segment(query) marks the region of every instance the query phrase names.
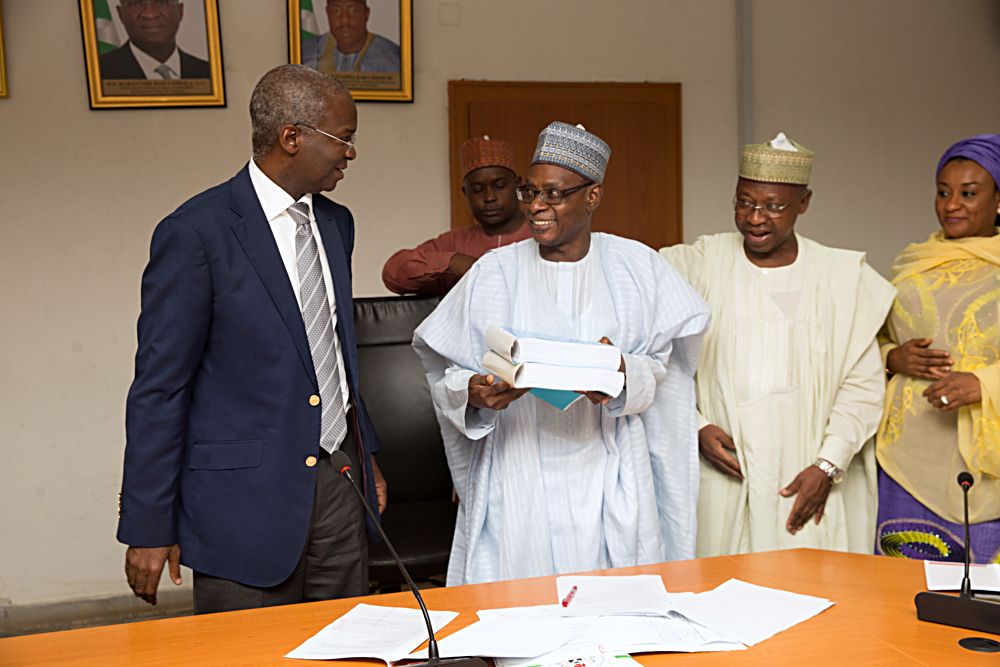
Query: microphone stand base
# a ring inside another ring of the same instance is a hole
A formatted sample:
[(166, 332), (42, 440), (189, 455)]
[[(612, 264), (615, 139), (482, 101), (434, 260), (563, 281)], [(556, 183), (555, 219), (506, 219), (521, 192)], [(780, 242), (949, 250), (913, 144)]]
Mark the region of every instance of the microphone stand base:
[(1000, 604), (971, 597), (965, 597), (933, 592), (921, 592), (916, 595), (914, 600), (919, 620), (1000, 635)]
[(488, 667), (486, 662), (482, 659), (477, 657), (464, 657), (462, 658), (452, 658), (444, 659), (436, 658), (428, 661), (408, 664), (404, 667)]

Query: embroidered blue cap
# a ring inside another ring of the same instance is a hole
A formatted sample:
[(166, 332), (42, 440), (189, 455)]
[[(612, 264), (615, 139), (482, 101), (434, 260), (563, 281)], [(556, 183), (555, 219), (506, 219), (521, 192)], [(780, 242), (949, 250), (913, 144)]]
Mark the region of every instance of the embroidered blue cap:
[(611, 152), (609, 145), (599, 137), (588, 131), (581, 125), (574, 126), (563, 122), (556, 121), (549, 124), (540, 134), (531, 164), (543, 163), (552, 164), (569, 169), (596, 183), (602, 183), (604, 178)]

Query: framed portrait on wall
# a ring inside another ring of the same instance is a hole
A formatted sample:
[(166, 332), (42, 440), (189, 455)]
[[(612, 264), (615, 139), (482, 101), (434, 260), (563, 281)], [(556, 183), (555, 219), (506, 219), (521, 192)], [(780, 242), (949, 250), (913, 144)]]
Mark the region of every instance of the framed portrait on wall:
[(225, 95), (217, 0), (79, 0), (90, 103), (91, 109), (161, 107), (225, 107)]
[(4, 43), (4, 31), (2, 5), (2, 0), (0, 0), (0, 98), (6, 98), (8, 95), (8, 87), (6, 73), (5, 48)]
[(347, 86), (357, 101), (413, 102), (412, 0), (288, 0), (289, 62), (300, 63), (335, 76)]

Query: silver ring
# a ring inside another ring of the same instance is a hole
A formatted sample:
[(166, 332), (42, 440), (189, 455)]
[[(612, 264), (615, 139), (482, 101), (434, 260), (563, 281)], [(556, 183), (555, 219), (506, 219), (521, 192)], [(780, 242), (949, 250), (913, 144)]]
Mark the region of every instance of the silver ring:
[(947, 397), (947, 396), (942, 395), (940, 398), (941, 403), (946, 406), (949, 405), (949, 401)]

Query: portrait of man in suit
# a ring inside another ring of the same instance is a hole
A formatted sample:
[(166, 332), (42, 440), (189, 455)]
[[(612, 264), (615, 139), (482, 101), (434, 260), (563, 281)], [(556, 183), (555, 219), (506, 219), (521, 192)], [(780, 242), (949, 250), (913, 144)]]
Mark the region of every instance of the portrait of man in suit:
[(342, 451), (352, 460), (356, 478), (372, 505), (385, 509), (387, 487), (376, 462), (377, 437), (361, 395), (352, 302), (351, 259), (356, 235), (351, 210), (319, 193), (335, 190), (356, 155), (354, 143), (359, 116), (350, 93), (337, 79), (300, 65), (282, 65), (264, 74), (251, 95), (252, 158), (234, 177), (191, 198), (156, 226), (142, 283), (135, 375), (126, 400), (126, 440), (117, 537), (127, 548), (125, 574), (135, 595), (153, 604), (165, 564), (174, 583), (180, 583), (180, 563), (194, 570), (194, 611), (203, 613), (363, 595), (369, 591), (365, 511), (346, 480), (331, 461), (331, 452)]
[(101, 79), (143, 79), (152, 80), (205, 79), (210, 78), (209, 62), (191, 55), (178, 47), (177, 36), (184, 14), (184, 4), (178, 0), (117, 0), (116, 11), (129, 39), (121, 46), (100, 56), (99, 65)]

